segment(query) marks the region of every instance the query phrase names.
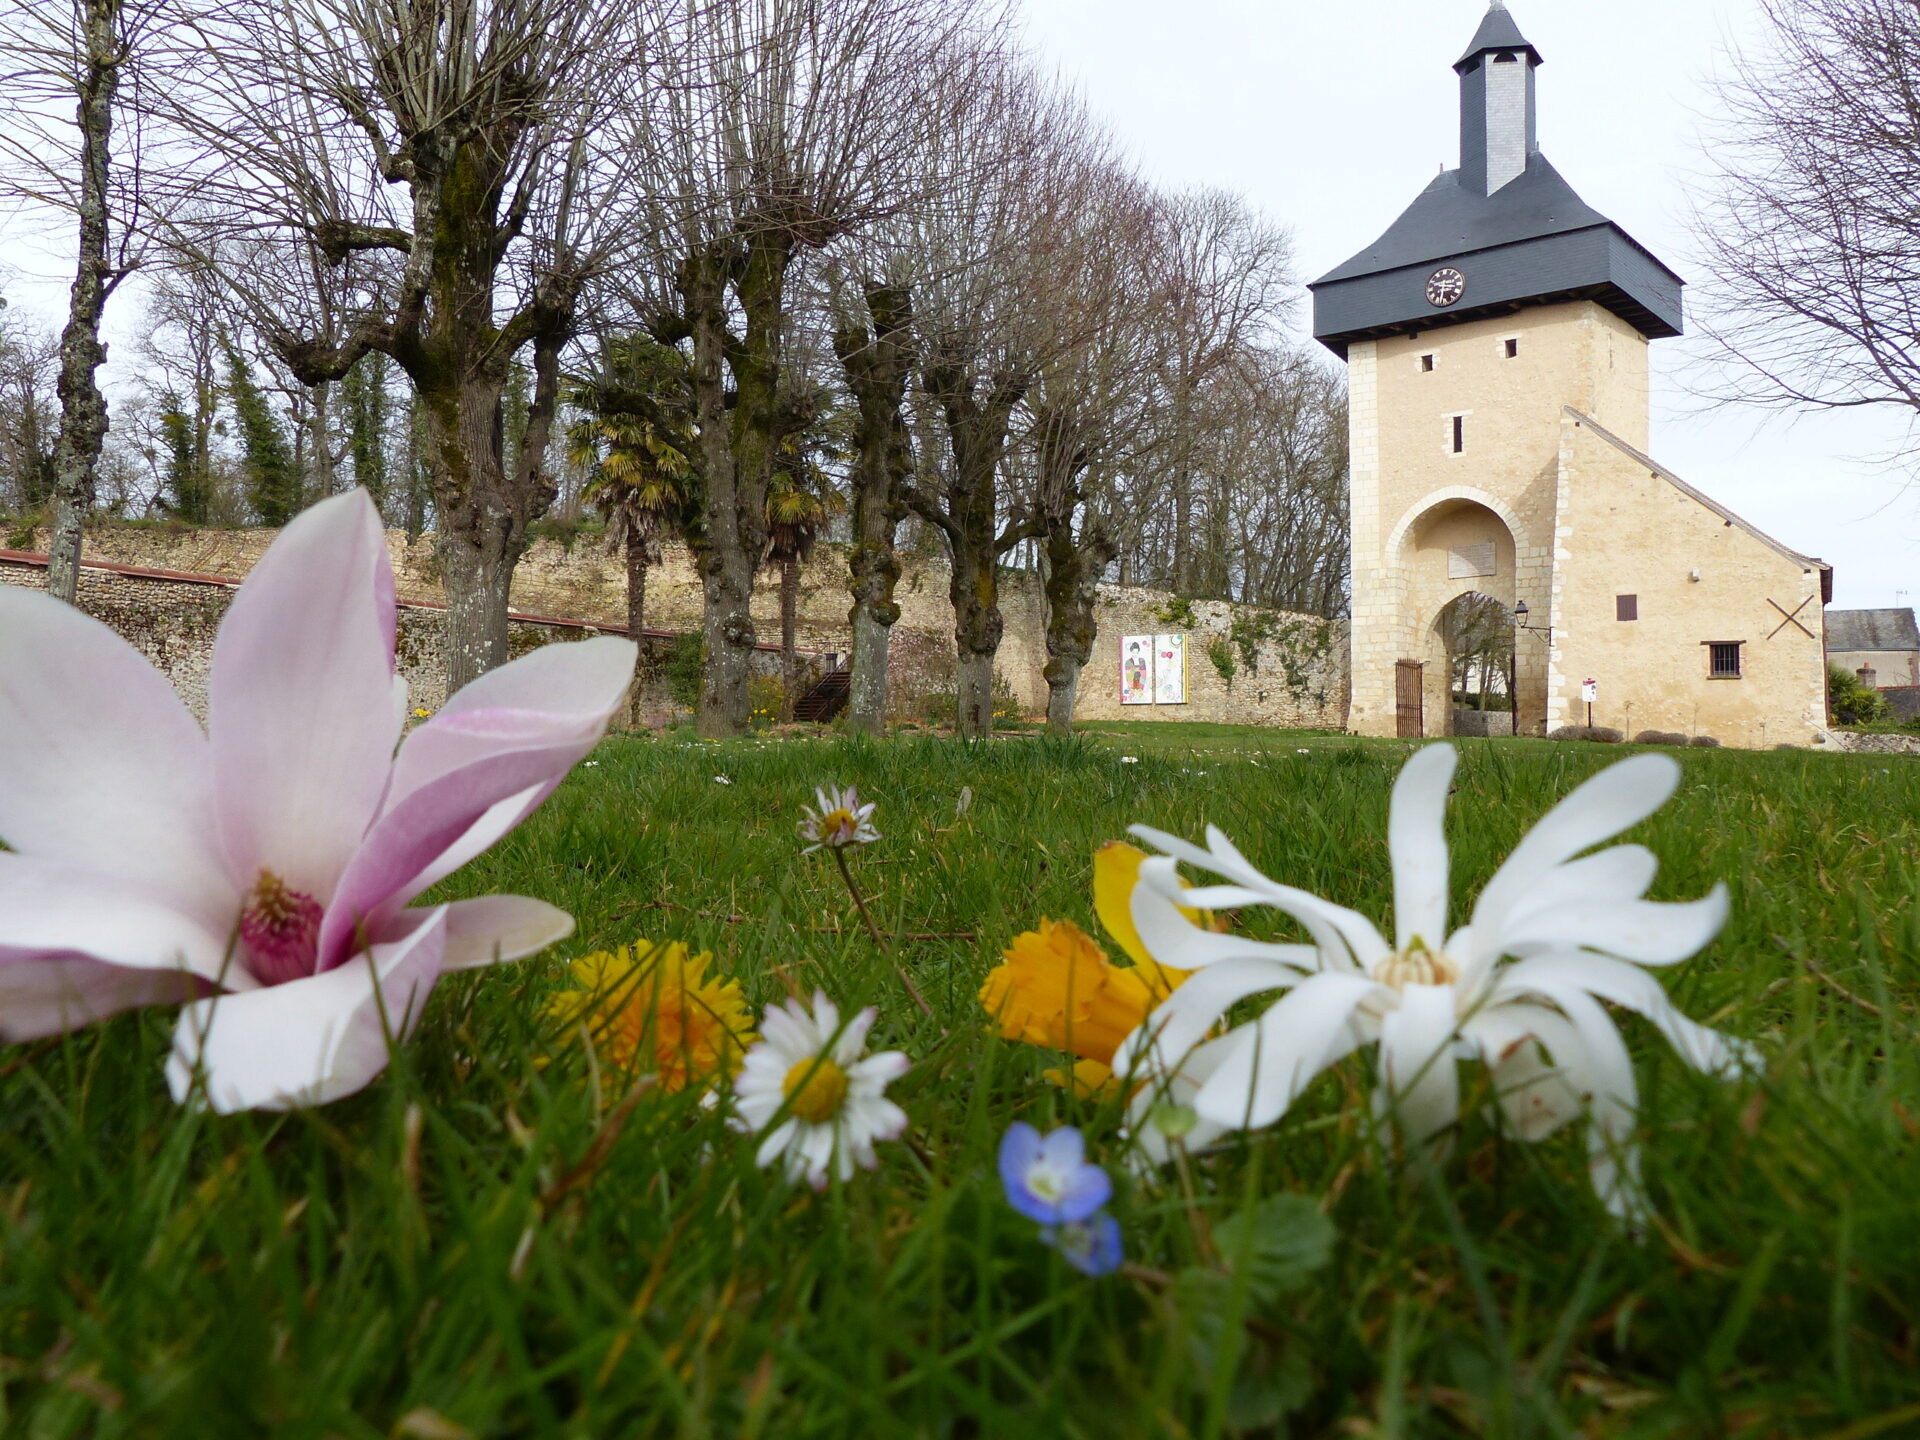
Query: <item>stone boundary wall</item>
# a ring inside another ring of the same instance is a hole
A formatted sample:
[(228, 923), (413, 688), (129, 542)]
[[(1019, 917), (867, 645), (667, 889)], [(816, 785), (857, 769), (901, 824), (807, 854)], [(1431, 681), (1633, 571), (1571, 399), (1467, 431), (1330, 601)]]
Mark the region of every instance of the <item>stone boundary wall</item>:
[(1887, 755), (1920, 755), (1920, 737), (1894, 734), (1865, 733), (1840, 730), (1829, 730), (1824, 732), (1815, 748), (1843, 753)]
[[(1102, 585), (1096, 610), (1099, 633), (1077, 697), (1077, 719), (1186, 720), (1312, 728), (1344, 728), (1348, 693), (1346, 622), (1204, 601), (1178, 602), (1162, 592)], [(188, 613), (210, 601), (164, 596), (153, 586), (216, 587), (242, 580), (277, 532), (102, 524), (86, 534), (87, 586), (104, 587), (86, 608), (108, 620), (150, 654), (172, 653), (186, 693), (192, 688)], [(540, 538), (517, 567), (512, 592), (517, 647), (597, 631), (625, 633), (624, 563), (594, 536), (568, 543)], [(908, 556), (896, 597), (902, 611), (890, 645), (890, 675), (898, 718), (950, 717), (954, 667), (949, 566), (938, 556)], [(1000, 597), (1007, 628), (997, 662), (997, 682), (1025, 714), (1045, 711), (1044, 598), (1037, 574), (1004, 570)], [(851, 647), (843, 545), (822, 544), (801, 572), (796, 637), (812, 668), (822, 671)], [(1188, 634), (1188, 704), (1178, 706), (1119, 705), (1119, 636), (1140, 633)], [(676, 635), (699, 632), (702, 587), (686, 548), (669, 544), (648, 579), (645, 649), (662, 658)], [(409, 544), (403, 532), (391, 531), (387, 539), (402, 607), (438, 607), (443, 598), (431, 534)], [(438, 703), (438, 616), (429, 608), (402, 622), (403, 647), (417, 658), (410, 673), (421, 704)], [(756, 586), (752, 612), (763, 643), (778, 640), (778, 583), (768, 575)], [(114, 601), (99, 564), (170, 574)], [(0, 582), (42, 584), (20, 552), (0, 552)], [(643, 693), (641, 712), (658, 719), (667, 707), (663, 687)], [(1209, 645), (1232, 664), (1230, 679), (1209, 658)], [(764, 672), (777, 676), (777, 647), (765, 645), (775, 656)], [(1245, 645), (1231, 639), (1237, 619)]]
[[(80, 608), (110, 626), (164, 673), (198, 719), (205, 720), (213, 641), (239, 582), (222, 577), (86, 562), (80, 575)], [(396, 614), (396, 661), (409, 687), (409, 707), (436, 710), (445, 700), (443, 608), (416, 600), (402, 600)], [(678, 710), (667, 692), (665, 665), (679, 636), (650, 629), (637, 638), (642, 653), (639, 682), (628, 711), (630, 722), (661, 724)], [(572, 642), (603, 633), (626, 634), (626, 628), (515, 613), (509, 624), (509, 650), (515, 657), (547, 644)], [(0, 585), (44, 590), (46, 574), (45, 556), (0, 550)], [(778, 649), (764, 647), (758, 653), (757, 673), (776, 680), (781, 669)], [(809, 653), (805, 657), (811, 673), (820, 671), (824, 657)]]

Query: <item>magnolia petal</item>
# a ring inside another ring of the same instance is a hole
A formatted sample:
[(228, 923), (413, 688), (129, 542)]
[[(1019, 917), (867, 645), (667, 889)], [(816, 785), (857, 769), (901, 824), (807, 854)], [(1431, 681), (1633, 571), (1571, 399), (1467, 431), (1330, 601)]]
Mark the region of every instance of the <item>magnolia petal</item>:
[(0, 950), (26, 952), (44, 960), (78, 956), (110, 964), (146, 970), (187, 971), (209, 981), (223, 981), (233, 988), (249, 988), (253, 982), (240, 965), (228, 965), (229, 938), (171, 904), (172, 896), (28, 855), (0, 853)]
[(1521, 957), (1539, 951), (1593, 950), (1643, 965), (1674, 965), (1699, 952), (1720, 932), (1729, 912), (1729, 895), (1723, 882), (1699, 902), (1674, 903), (1598, 898), (1572, 901), (1510, 921), (1505, 944), (1507, 952)]
[(127, 1009), (149, 1005), (184, 1003), (203, 991), (205, 987), (186, 971), (132, 968), (72, 957), (12, 956), (0, 956), (0, 1041), (19, 1042), (74, 1031)]
[(1378, 1056), (1379, 1088), (1375, 1096), (1377, 1108), (1391, 1113), (1408, 1152), (1423, 1153), (1457, 1123), (1459, 1094), (1458, 1068), (1453, 1054), (1456, 1028), (1455, 993), (1451, 986), (1410, 984), (1401, 989), (1399, 1005), (1381, 1016)]
[(220, 996), (186, 1005), (177, 1023), (167, 1075), (175, 1100), (185, 1102), (203, 1075), (207, 1105), (221, 1114), (248, 1109), (280, 1110), (325, 1104), (361, 1089), (382, 1073), (390, 1058), (390, 1044), (404, 1039), (415, 1026), (440, 972), (446, 934), (446, 909), (422, 912), (406, 932), (375, 946), (352, 963), (309, 977), (243, 994)]
[[(345, 869), (323, 920), (319, 944), (319, 967), (326, 970), (342, 962), (362, 930), (377, 933), (398, 909), (480, 849), (496, 840), (547, 797), (592, 742), (543, 749), (513, 751), (473, 763), (419, 787), (380, 817)], [(458, 857), (454, 864), (444, 861), (450, 851)]]
[(230, 870), (244, 885), (264, 866), (296, 889), (325, 901), (378, 810), (387, 785), (398, 728), (393, 702), (393, 621), (391, 568), (379, 515), (363, 490), (316, 503), (287, 526), (240, 586), (216, 637), (209, 683), (209, 726), (218, 829)]
[(1680, 780), (1680, 766), (1668, 755), (1642, 754), (1609, 767), (1576, 788), (1534, 826), (1491, 879), (1476, 904), (1472, 919), (1483, 953), (1500, 954), (1507, 919), (1558, 865), (1646, 819), (1670, 797)]
[[(1320, 952), (1313, 946), (1258, 941), (1241, 936), (1216, 932), (1198, 925), (1156, 885), (1142, 884), (1133, 891), (1130, 907), (1133, 930), (1150, 958), (1142, 963), (1157, 963), (1176, 970), (1191, 971), (1230, 960), (1257, 959), (1289, 965), (1307, 974), (1320, 968)], [(1335, 954), (1345, 959), (1345, 948), (1330, 930), (1326, 932)]]
[(1751, 1044), (1701, 1026), (1686, 1017), (1673, 1004), (1656, 978), (1628, 963), (1603, 956), (1583, 953), (1540, 956), (1520, 961), (1499, 973), (1494, 993), (1497, 998), (1532, 993), (1565, 1009), (1571, 997), (1592, 995), (1641, 1014), (1661, 1032), (1688, 1064), (1703, 1072), (1722, 1074), (1757, 1068), (1757, 1053)]
[(1118, 1047), (1110, 1067), (1117, 1073), (1126, 1074), (1142, 1063), (1161, 1074), (1176, 1068), (1232, 1006), (1253, 995), (1295, 987), (1306, 978), (1300, 971), (1262, 959), (1230, 959), (1198, 971), (1156, 1008)]
[(446, 938), (442, 969), (448, 971), (486, 966), (531, 956), (572, 934), (576, 923), (571, 915), (543, 901), (517, 895), (501, 894), (454, 902), (446, 906)]
[(1635, 1226), (1642, 1221), (1650, 1209), (1641, 1177), (1639, 1152), (1633, 1134), (1637, 1111), (1637, 1090), (1631, 1059), (1615, 1025), (1601, 1006), (1583, 994), (1569, 994), (1557, 1002), (1567, 1016), (1586, 1052), (1585, 1080), (1593, 1122), (1589, 1135), (1589, 1171), (1597, 1194), (1609, 1212)]
[(1445, 808), (1458, 757), (1451, 745), (1431, 745), (1419, 750), (1401, 769), (1392, 793), (1389, 823), (1389, 841), (1394, 879), (1394, 900), (1398, 950), (1407, 951), (1417, 936), (1432, 951), (1445, 944), (1448, 904), (1449, 860), (1444, 831)]
[[(1330, 968), (1370, 967), (1390, 952), (1378, 930), (1364, 916), (1307, 892), (1266, 879), (1254, 872), (1250, 881), (1241, 882), (1259, 904), (1275, 908), (1299, 921), (1321, 949), (1324, 964)], [(1180, 888), (1174, 857), (1150, 859), (1142, 865), (1142, 889), (1148, 888), (1170, 899), (1190, 899), (1195, 892)], [(1138, 924), (1141, 916), (1136, 908), (1135, 919)]]
[(1323, 974), (1310, 977), (1266, 1010), (1259, 1020), (1226, 1038), (1233, 1048), (1198, 1091), (1193, 1105), (1203, 1118), (1227, 1127), (1250, 1129), (1274, 1123), (1323, 1068), (1352, 1020), (1355, 1010), (1379, 989), (1374, 982), (1351, 975)]
[(542, 647), (476, 679), (451, 698), (442, 709), (407, 735), (393, 764), (392, 786), (383, 810), (390, 813), (416, 790), (458, 770), (505, 752), (575, 746), (591, 749), (623, 699), (633, 677), (637, 647), (629, 640), (605, 636)]
[(212, 773), (206, 737), (163, 675), (103, 623), (40, 593), (0, 587), (0, 837), (14, 851), (167, 891), (206, 923), (228, 923), (238, 897), (214, 843)]
[(1650, 850), (1640, 845), (1619, 845), (1566, 863), (1553, 869), (1511, 907), (1506, 922), (1511, 929), (1540, 912), (1578, 901), (1636, 901), (1642, 899), (1656, 877), (1658, 860)]
[(1586, 1112), (1590, 1100), (1585, 1080), (1587, 1053), (1566, 1018), (1542, 1005), (1518, 1002), (1483, 1010), (1462, 1025), (1462, 1032), (1488, 1068), (1499, 1112), (1509, 1133), (1530, 1144), (1544, 1140)]

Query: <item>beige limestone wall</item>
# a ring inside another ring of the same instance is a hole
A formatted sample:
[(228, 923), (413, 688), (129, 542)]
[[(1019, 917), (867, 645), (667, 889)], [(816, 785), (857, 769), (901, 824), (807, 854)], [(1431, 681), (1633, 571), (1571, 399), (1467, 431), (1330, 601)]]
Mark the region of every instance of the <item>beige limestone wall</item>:
[[(1821, 576), (1800, 559), (1784, 554), (1595, 434), (1584, 422), (1566, 416), (1567, 481), (1558, 542), (1567, 560), (1559, 571), (1553, 623), (1555, 656), (1547, 714), (1548, 727), (1586, 722), (1579, 688), (1588, 677), (1599, 683), (1593, 722), (1634, 734), (1646, 728), (1712, 736), (1726, 744), (1751, 748), (1812, 744), (1825, 728), (1825, 658)], [(1740, 679), (1709, 679), (1707, 641), (1743, 642)], [(1617, 620), (1616, 598), (1635, 595), (1638, 619)], [(1797, 611), (1804, 631), (1781, 613)]]
[[(1347, 702), (1345, 627), (1338, 622), (1196, 601), (1190, 646), (1190, 704), (1176, 707), (1124, 707), (1126, 717), (1341, 729)], [(621, 627), (626, 613), (624, 565), (594, 538), (567, 545), (541, 538), (517, 568), (510, 600), (516, 612)], [(905, 701), (952, 688), (952, 619), (948, 566), (935, 556), (910, 558), (896, 596), (902, 612), (889, 651), (896, 696)], [(102, 526), (87, 535), (87, 559), (240, 581), (276, 533)], [(111, 622), (125, 634), (155, 633), (154, 645), (180, 652), (169, 665), (191, 692), (194, 651), (204, 654), (226, 601), (186, 595), (218, 588), (149, 581), (132, 584), (130, 601), (113, 605)], [(1187, 630), (1186, 624), (1155, 617), (1173, 602), (1169, 595), (1131, 588), (1101, 587), (1097, 615), (1100, 634), (1077, 697), (1078, 719), (1119, 718), (1117, 636)], [(1045, 707), (1044, 599), (1034, 574), (1008, 571), (1001, 579), (1006, 632), (995, 670), (1025, 712)], [(801, 572), (796, 641), (804, 651), (843, 652), (851, 645), (842, 547), (822, 545)], [(702, 617), (699, 581), (685, 547), (673, 545), (649, 578), (646, 623), (650, 629), (697, 634)], [(402, 531), (388, 534), (399, 599), (425, 605), (443, 601), (430, 535), (409, 546)], [(420, 656), (410, 680), (428, 708), (439, 701), (439, 616), (421, 610), (403, 624), (402, 648)], [(1237, 613), (1270, 632), (1228, 685), (1205, 657), (1206, 639), (1227, 634)], [(777, 582), (764, 576), (752, 605), (761, 642), (779, 642)], [(175, 620), (148, 622), (142, 609), (175, 617), (187, 609), (211, 618), (174, 633)], [(668, 702), (656, 684), (643, 697), (646, 712), (658, 718)], [(555, 627), (516, 625), (517, 646)], [(129, 588), (90, 570), (88, 586)], [(43, 583), (27, 568), (12, 583)]]
[[(1353, 592), (1352, 729), (1362, 734), (1395, 734), (1395, 662), (1406, 658), (1426, 663), (1426, 733), (1447, 733), (1443, 646), (1434, 627), (1442, 609), (1460, 594), (1478, 590), (1510, 604), (1523, 599), (1542, 625), (1552, 602), (1555, 516), (1560, 497), (1559, 416), (1565, 404), (1589, 404), (1628, 439), (1647, 432), (1647, 344), (1636, 332), (1598, 305), (1584, 301), (1536, 307), (1519, 314), (1355, 345), (1349, 356)], [(1522, 633), (1516, 651), (1522, 729), (1538, 728), (1548, 701), (1546, 650)], [(1448, 574), (1447, 547), (1454, 542), (1494, 541), (1501, 560), (1495, 574), (1457, 582)], [(1453, 451), (1455, 416), (1462, 418), (1462, 450)]]

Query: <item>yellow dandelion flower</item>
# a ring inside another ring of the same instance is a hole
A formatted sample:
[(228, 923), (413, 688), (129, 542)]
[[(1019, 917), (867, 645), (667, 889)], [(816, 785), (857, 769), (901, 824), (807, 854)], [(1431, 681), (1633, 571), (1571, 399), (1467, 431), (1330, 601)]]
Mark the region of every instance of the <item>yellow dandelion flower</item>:
[(1072, 922), (1041, 919), (1039, 929), (1017, 936), (981, 989), (980, 999), (1007, 1039), (1064, 1051), (1078, 1058), (1071, 1070), (1047, 1070), (1045, 1078), (1080, 1095), (1092, 1095), (1112, 1085), (1110, 1062), (1121, 1041), (1184, 982), (1190, 973), (1157, 964), (1147, 953), (1132, 922), (1130, 902), (1145, 852), (1117, 841), (1101, 848), (1094, 857), (1094, 906), (1102, 925), (1133, 964), (1115, 966), (1093, 938)]
[(551, 997), (542, 1012), (573, 1040), (585, 1033), (602, 1062), (622, 1069), (653, 1071), (662, 1090), (705, 1089), (739, 1071), (746, 1048), (756, 1041), (752, 1017), (738, 981), (708, 976), (711, 952), (690, 953), (682, 941), (663, 945), (640, 940), (630, 947), (592, 953), (571, 963), (574, 987)]

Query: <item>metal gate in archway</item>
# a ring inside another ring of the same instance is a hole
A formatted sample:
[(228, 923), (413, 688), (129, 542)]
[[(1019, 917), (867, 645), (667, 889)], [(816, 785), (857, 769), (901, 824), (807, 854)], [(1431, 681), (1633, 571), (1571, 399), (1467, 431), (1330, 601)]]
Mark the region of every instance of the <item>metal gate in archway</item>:
[(1424, 735), (1424, 663), (1412, 660), (1401, 660), (1396, 663), (1396, 701), (1397, 737), (1405, 739), (1418, 739)]

